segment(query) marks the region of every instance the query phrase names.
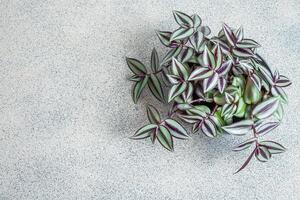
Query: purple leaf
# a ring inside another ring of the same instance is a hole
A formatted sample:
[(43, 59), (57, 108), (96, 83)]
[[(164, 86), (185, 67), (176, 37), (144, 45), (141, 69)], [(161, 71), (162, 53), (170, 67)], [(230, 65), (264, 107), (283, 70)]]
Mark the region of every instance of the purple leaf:
[(224, 130), (228, 133), (234, 135), (243, 135), (250, 131), (252, 129), (253, 121), (251, 120), (243, 120), (238, 122), (237, 122), (230, 125), (224, 126), (221, 128)]
[(279, 123), (280, 122), (269, 122), (262, 124), (257, 127), (257, 134), (260, 136), (262, 136), (266, 134), (271, 131), (277, 127), (278, 127)]
[(199, 67), (195, 69), (190, 75), (188, 80), (191, 81), (197, 80), (201, 80), (209, 77), (213, 75), (213, 71), (205, 67)]
[(217, 132), (216, 133), (216, 128), (214, 124), (211, 120), (207, 118), (207, 119), (204, 120), (200, 126), (202, 133), (206, 135), (207, 136), (212, 138), (216, 136)]
[(156, 33), (161, 43), (167, 47), (171, 46), (170, 45), (170, 38), (172, 33), (168, 31), (156, 31)]
[(259, 91), (261, 90), (261, 87), (262, 83), (260, 78), (255, 74), (251, 74), (250, 77), (250, 78), (253, 82), (255, 86), (256, 86)]
[(237, 40), (234, 34), (229, 26), (227, 26), (224, 22), (223, 26), (223, 30), (227, 39), (227, 41), (232, 45), (230, 46), (235, 46), (237, 41)]
[(283, 153), (286, 149), (285, 147), (278, 143), (273, 141), (262, 141), (261, 143), (260, 141), (260, 146), (262, 146), (266, 147), (271, 154), (276, 154)]
[(255, 148), (243, 164), (234, 174), (238, 173), (239, 172), (245, 168), (249, 163), (255, 153), (256, 149)]
[(218, 90), (221, 92), (219, 93), (223, 93), (226, 86), (226, 81), (224, 77), (220, 77), (218, 81)]
[(217, 85), (219, 77), (217, 73), (213, 73), (213, 75), (211, 77), (204, 79), (203, 84), (203, 89), (205, 93), (209, 91), (214, 88), (215, 88), (216, 84)]
[(203, 62), (205, 66), (205, 67), (212, 68), (215, 66), (215, 60), (214, 56), (210, 50), (209, 50), (207, 46), (206, 45), (203, 53)]
[(258, 118), (258, 119), (262, 119), (266, 118), (270, 116), (277, 110), (279, 103), (279, 102), (278, 98), (274, 97), (272, 97), (260, 103), (253, 109), (252, 114), (254, 116)]
[(174, 9), (173, 14), (175, 19), (178, 24), (179, 25), (186, 28), (189, 27), (193, 27), (194, 25), (193, 19), (188, 15), (182, 12), (178, 11), (175, 11)]
[(173, 136), (179, 139), (186, 139), (190, 137), (187, 132), (183, 127), (183, 126), (173, 119), (166, 119), (165, 122), (166, 125), (172, 136)]
[(230, 70), (232, 66), (232, 62), (233, 61), (229, 60), (225, 62), (218, 68), (216, 68), (216, 72), (221, 76), (226, 75)]
[(161, 119), (160, 115), (158, 111), (154, 106), (150, 105), (148, 105), (147, 108), (147, 115), (148, 119), (150, 122), (150, 123), (154, 124), (158, 124), (160, 123)]
[(239, 151), (249, 148), (256, 140), (257, 142), (257, 138), (254, 137), (254, 138), (249, 139), (241, 143), (234, 148), (233, 151)]
[(282, 87), (286, 87), (291, 85), (292, 83), (291, 82), (286, 76), (280, 75), (279, 78), (275, 84), (277, 86)]
[(234, 48), (233, 50), (233, 54), (237, 56), (238, 57), (245, 58), (252, 57), (254, 55), (252, 51), (250, 49)]

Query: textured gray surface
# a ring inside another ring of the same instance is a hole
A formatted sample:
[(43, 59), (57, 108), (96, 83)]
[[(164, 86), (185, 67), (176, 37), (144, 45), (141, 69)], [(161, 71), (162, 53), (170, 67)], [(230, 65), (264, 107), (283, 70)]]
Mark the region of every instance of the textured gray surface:
[[(294, 200), (299, 199), (300, 172), (299, 115), (295, 109), (300, 107), (299, 32), (299, 0), (270, 0), (266, 1), (220, 0), (216, 1), (202, 0), (185, 1), (87, 0), (19, 0), (0, 0), (0, 199), (179, 199), (287, 199)], [(223, 20), (232, 26), (244, 25), (246, 36), (255, 38), (264, 47), (259, 50), (270, 64), (292, 79), (295, 84), (286, 91), (291, 98), (282, 125), (268, 137), (287, 145), (288, 151), (265, 164), (252, 162), (246, 170), (236, 175), (231, 175), (244, 160), (249, 152), (235, 153), (231, 151), (231, 147), (240, 141), (228, 136), (214, 140), (195, 135), (190, 141), (176, 141), (174, 154), (165, 151), (158, 145), (152, 145), (149, 140), (140, 142), (129, 140), (128, 136), (146, 122), (144, 107), (146, 101), (160, 105), (145, 92), (137, 105), (133, 104), (130, 95), (131, 83), (125, 79), (130, 73), (124, 61), (125, 55), (135, 57), (148, 62), (152, 48), (157, 47), (160, 53), (165, 52), (154, 33), (154, 29), (170, 29), (176, 27), (171, 12), (174, 8), (191, 14), (196, 12), (202, 16), (204, 23), (211, 26), (213, 33), (217, 33)]]

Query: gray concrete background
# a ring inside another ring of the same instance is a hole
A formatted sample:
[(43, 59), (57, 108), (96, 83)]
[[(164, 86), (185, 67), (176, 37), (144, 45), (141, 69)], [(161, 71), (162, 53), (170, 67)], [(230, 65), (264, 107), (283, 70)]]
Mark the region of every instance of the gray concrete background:
[[(300, 198), (300, 167), (299, 120), (300, 94), (299, 45), (300, 19), (299, 14), (300, 6), (298, 0), (267, 0), (263, 1), (221, 0), (216, 1), (202, 0), (169, 1), (105, 0), (0, 0), (0, 199), (172, 199), (238, 199), (286, 199), (295, 200)], [(203, 23), (210, 26), (214, 34), (219, 30), (223, 21), (232, 26), (244, 25), (246, 37), (255, 38), (263, 47), (259, 52), (268, 60), (269, 64), (292, 79), (294, 83), (287, 91), (290, 101), (282, 125), (268, 137), (279, 141), (289, 149), (285, 154), (275, 156), (269, 163), (252, 162), (242, 173), (232, 175), (245, 159), (249, 152), (236, 153), (231, 151), (231, 147), (243, 139), (228, 136), (214, 140), (195, 135), (190, 141), (175, 141), (175, 153), (170, 153), (163, 150), (158, 144), (152, 145), (149, 140), (139, 142), (127, 139), (135, 130), (147, 122), (144, 107), (146, 102), (159, 103), (145, 92), (137, 105), (133, 104), (130, 94), (132, 84), (125, 79), (131, 74), (125, 63), (125, 56), (135, 57), (148, 64), (152, 47), (157, 47), (161, 56), (167, 50), (160, 45), (154, 33), (155, 29), (167, 30), (177, 27), (171, 13), (173, 9), (201, 15)]]

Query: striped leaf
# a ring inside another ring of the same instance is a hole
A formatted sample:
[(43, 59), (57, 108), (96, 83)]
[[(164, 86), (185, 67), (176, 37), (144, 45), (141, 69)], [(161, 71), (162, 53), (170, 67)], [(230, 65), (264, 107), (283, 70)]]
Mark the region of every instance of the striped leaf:
[(235, 147), (234, 146), (233, 151), (239, 151), (249, 148), (253, 143), (257, 141), (257, 138), (251, 138), (241, 143)]
[(189, 40), (191, 44), (194, 48), (196, 52), (199, 52), (202, 44), (203, 37), (204, 37), (202, 32), (198, 31), (194, 33), (189, 39)]
[(260, 47), (261, 45), (259, 44), (255, 41), (251, 39), (243, 39), (242, 41), (237, 43), (236, 46), (243, 49), (256, 48)]
[(234, 34), (237, 40), (237, 42), (241, 42), (243, 40), (244, 36), (244, 33), (242, 25), (241, 27), (234, 32)]
[(161, 119), (160, 115), (158, 111), (154, 106), (150, 105), (148, 105), (147, 108), (147, 116), (149, 121), (153, 124), (159, 124), (161, 120)]
[(180, 57), (180, 61), (183, 63), (187, 62), (191, 59), (194, 54), (194, 52), (193, 48), (186, 48), (182, 50), (179, 57)]
[(182, 47), (178, 47), (178, 48), (171, 49), (166, 55), (163, 59), (161, 63), (161, 65), (163, 65), (169, 63), (172, 59), (173, 57), (177, 57), (180, 53), (182, 51)]
[(169, 47), (170, 45), (170, 41), (171, 35), (172, 33), (168, 31), (156, 31), (156, 33), (160, 41), (164, 46)]
[(153, 48), (151, 55), (151, 68), (153, 72), (156, 72), (160, 70), (159, 60), (157, 52), (155, 48)]
[(195, 115), (186, 115), (178, 114), (178, 117), (183, 121), (191, 124), (201, 121), (203, 118), (201, 116)]
[(243, 164), (234, 174), (238, 173), (239, 172), (245, 168), (249, 163), (254, 155), (256, 151), (256, 149), (254, 149)]
[(276, 81), (275, 85), (279, 87), (286, 87), (291, 85), (292, 84), (291, 81), (285, 76), (281, 75), (280, 74), (279, 79), (280, 80)]
[(187, 87), (187, 83), (185, 82), (184, 82), (181, 84), (173, 85), (169, 92), (168, 101), (169, 102), (170, 102), (175, 98), (184, 92)]
[(187, 80), (189, 76), (187, 68), (175, 58), (173, 58), (172, 61), (172, 65), (171, 70), (174, 75), (178, 75), (184, 79), (185, 80)]
[(277, 86), (273, 86), (271, 89), (271, 92), (273, 96), (279, 96), (284, 103), (287, 103), (288, 102), (288, 98), (284, 90), (283, 89), (283, 88)]
[(263, 146), (259, 146), (256, 150), (255, 152), (255, 156), (260, 162), (264, 162), (268, 161), (271, 157), (271, 153), (269, 152), (268, 148), (267, 148)]
[(180, 76), (176, 75), (171, 75), (167, 74), (167, 77), (170, 83), (173, 84), (179, 84), (182, 80)]
[(204, 67), (199, 67), (195, 69), (190, 75), (188, 80), (190, 81), (199, 80), (205, 79), (213, 75), (214, 74), (213, 71), (208, 68)]
[(267, 148), (271, 154), (276, 154), (283, 153), (286, 149), (285, 147), (278, 143), (273, 141), (262, 141), (261, 143), (260, 141), (260, 146), (263, 146)]
[(129, 138), (134, 139), (142, 139), (146, 138), (150, 136), (151, 131), (154, 131), (157, 127), (158, 126), (154, 124), (151, 124), (147, 125), (143, 127), (136, 131), (136, 133), (131, 137)]
[(175, 11), (174, 9), (173, 14), (175, 19), (178, 24), (182, 27), (193, 27), (194, 25), (193, 19), (188, 15), (182, 12), (179, 11)]
[(166, 126), (170, 132), (172, 136), (173, 136), (179, 139), (185, 139), (189, 138), (189, 136), (187, 132), (184, 127), (175, 120), (173, 119), (166, 119), (165, 122)]
[(278, 98), (274, 97), (272, 97), (260, 103), (253, 109), (252, 114), (254, 116), (258, 118), (258, 119), (262, 119), (266, 118), (270, 116), (277, 110), (279, 103), (279, 102)]
[(261, 80), (256, 74), (251, 74), (250, 78), (253, 82), (255, 86), (256, 86), (259, 91), (261, 90), (262, 81)]
[(221, 49), (219, 45), (217, 45), (214, 52), (215, 62), (215, 66), (212, 66), (217, 69), (218, 68), (221, 66), (222, 62), (222, 53)]
[(157, 128), (157, 132), (156, 135), (158, 140), (163, 147), (170, 151), (173, 151), (173, 140), (170, 132), (169, 131), (165, 126), (161, 125), (160, 125), (158, 129)]
[(219, 45), (221, 49), (224, 54), (228, 54), (230, 51), (230, 47), (224, 42), (218, 38), (214, 37), (216, 38), (211, 38), (210, 42), (211, 41), (216, 44)]
[(235, 36), (230, 27), (224, 23), (223, 26), (223, 30), (227, 40), (231, 45), (231, 46), (235, 46), (237, 41)]
[(144, 78), (142, 76), (138, 75), (134, 75), (130, 77), (129, 80), (134, 82), (138, 82), (142, 80)]
[(203, 89), (205, 93), (213, 89), (217, 85), (219, 78), (219, 77), (217, 73), (213, 73), (213, 75), (208, 78), (204, 79), (203, 84)]
[(191, 36), (194, 32), (193, 28), (180, 28), (176, 30), (172, 33), (170, 40), (171, 41), (180, 40)]
[(133, 89), (132, 92), (132, 96), (134, 103), (138, 103), (137, 102), (143, 90), (148, 82), (149, 76), (145, 76), (143, 79), (143, 80), (140, 81), (135, 84)]
[(242, 58), (248, 58), (254, 55), (252, 51), (250, 49), (234, 48), (232, 51), (235, 56)]
[(220, 77), (218, 80), (218, 89), (222, 95), (222, 93), (223, 93), (226, 86), (226, 81), (224, 77)]
[(130, 58), (126, 57), (126, 61), (128, 66), (133, 73), (137, 75), (141, 75), (142, 73), (142, 75), (147, 73), (146, 66), (145, 68), (144, 64), (137, 60), (138, 59)]
[(282, 102), (281, 104), (280, 102), (277, 110), (274, 114), (274, 116), (275, 116), (277, 120), (281, 121), (283, 117), (284, 113)]
[(215, 125), (210, 119), (206, 118), (205, 121), (204, 119), (200, 126), (202, 133), (209, 137), (214, 138), (212, 137), (216, 137), (217, 133)]
[(202, 21), (202, 20), (199, 15), (195, 14), (194, 13), (191, 17), (193, 21), (193, 27), (196, 29), (201, 25)]
[(203, 62), (206, 68), (207, 67), (211, 68), (215, 67), (215, 58), (211, 51), (207, 48), (207, 47), (206, 45), (203, 53)]
[(278, 127), (279, 123), (280, 122), (266, 122), (268, 123), (264, 123), (258, 126), (257, 130), (256, 130), (258, 135), (261, 136), (265, 135), (266, 134), (271, 131), (277, 127)]
[(163, 102), (164, 100), (164, 95), (160, 80), (158, 79), (156, 75), (152, 74), (151, 73), (150, 78), (148, 82), (148, 86), (151, 92), (158, 100)]
[(224, 126), (221, 128), (225, 131), (230, 134), (235, 135), (243, 135), (247, 133), (252, 129), (253, 121), (251, 120), (243, 120), (238, 122), (237, 122), (230, 125)]
[(232, 66), (232, 60), (229, 60), (221, 64), (221, 66), (216, 68), (216, 72), (221, 76), (223, 76), (227, 74), (230, 70)]

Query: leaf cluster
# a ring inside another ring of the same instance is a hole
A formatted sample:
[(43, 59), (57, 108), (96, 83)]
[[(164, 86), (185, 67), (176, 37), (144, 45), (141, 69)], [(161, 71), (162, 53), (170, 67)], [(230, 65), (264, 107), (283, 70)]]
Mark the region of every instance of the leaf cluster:
[(211, 32), (209, 26), (202, 26), (202, 19), (196, 14), (190, 15), (174, 10), (173, 15), (179, 27), (173, 31), (156, 31), (157, 36), (163, 45), (169, 48), (167, 54), (160, 60), (157, 52), (154, 48), (151, 55), (150, 67), (148, 68), (141, 62), (133, 58), (127, 58), (127, 64), (134, 75), (129, 80), (136, 82), (132, 91), (133, 102), (137, 102), (146, 85), (157, 100), (170, 105), (170, 111), (166, 117), (162, 118), (160, 113), (151, 104), (147, 108), (147, 114), (150, 123), (139, 129), (131, 138), (140, 139), (150, 137), (153, 143), (157, 139), (162, 146), (169, 150), (173, 150), (173, 138), (184, 139), (189, 138), (189, 134), (180, 123), (185, 122), (191, 125), (191, 133), (202, 133), (208, 137), (215, 138), (225, 134), (230, 134), (236, 136), (249, 135), (249, 139), (243, 142), (232, 150), (239, 151), (252, 147), (252, 151), (244, 163), (237, 171), (243, 170), (253, 157), (262, 162), (267, 162), (273, 155), (284, 152), (285, 148), (277, 142), (263, 139), (264, 136), (279, 125), (283, 116), (283, 105), (287, 103), (287, 97), (284, 88), (292, 84), (287, 77), (282, 75), (276, 70), (272, 70), (266, 62), (256, 51), (260, 46), (256, 41), (245, 37), (243, 27), (235, 29), (224, 23), (217, 36), (209, 36)]

